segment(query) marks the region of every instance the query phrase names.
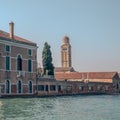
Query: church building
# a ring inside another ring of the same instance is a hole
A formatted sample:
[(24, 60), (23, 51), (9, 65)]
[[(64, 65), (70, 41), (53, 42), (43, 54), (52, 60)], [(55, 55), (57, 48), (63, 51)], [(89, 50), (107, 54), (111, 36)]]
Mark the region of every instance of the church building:
[[(108, 91), (112, 93), (113, 92), (120, 92), (120, 80), (117, 72), (113, 71), (115, 72), (76, 72), (72, 66), (71, 49), (70, 41), (69, 37), (65, 36), (62, 40), (61, 51), (61, 67), (59, 67), (55, 68), (55, 78), (57, 81), (61, 81), (61, 87), (62, 85), (64, 89), (66, 92), (67, 87), (69, 87), (71, 91), (71, 93), (77, 91), (77, 93), (83, 92), (87, 93), (86, 92), (91, 90), (91, 92), (98, 92), (104, 91), (108, 92)], [(81, 86), (84, 90), (81, 91)], [(65, 88), (65, 85), (69, 85), (67, 86)], [(65, 82), (67, 83), (64, 83)]]

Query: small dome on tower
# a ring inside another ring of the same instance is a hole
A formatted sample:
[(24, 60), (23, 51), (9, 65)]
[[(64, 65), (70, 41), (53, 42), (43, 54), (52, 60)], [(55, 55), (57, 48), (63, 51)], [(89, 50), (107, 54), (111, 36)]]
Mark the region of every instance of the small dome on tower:
[(69, 37), (68, 36), (64, 36), (63, 39), (63, 44), (69, 44)]

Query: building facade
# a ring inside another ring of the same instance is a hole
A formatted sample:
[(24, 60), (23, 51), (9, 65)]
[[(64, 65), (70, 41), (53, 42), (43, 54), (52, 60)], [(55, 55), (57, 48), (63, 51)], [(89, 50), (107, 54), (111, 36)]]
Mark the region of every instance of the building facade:
[(14, 35), (14, 23), (12, 22), (9, 24), (10, 32), (8, 33), (1, 30), (0, 31), (0, 94), (3, 95), (21, 95), (34, 94), (36, 91), (36, 77), (37, 59), (37, 44), (30, 41)]
[(92, 94), (116, 94), (120, 93), (120, 83), (119, 76), (117, 72), (83, 72), (85, 73), (77, 72), (66, 72), (68, 73), (62, 72), (64, 73), (56, 73), (55, 76), (56, 79), (52, 79), (41, 77), (38, 79), (37, 84), (37, 95), (40, 96), (51, 96), (58, 95), (56, 96), (67, 95), (73, 95), (80, 94), (78, 95), (87, 94), (85, 95)]
[(62, 72), (64, 73), (56, 73), (55, 76), (56, 80), (60, 82), (62, 87), (62, 89), (61, 87), (62, 92), (66, 92), (66, 90), (70, 93), (77, 93), (75, 94), (84, 93), (110, 93), (108, 94), (116, 93), (120, 93), (120, 81), (119, 76), (117, 72), (68, 72), (66, 73)]

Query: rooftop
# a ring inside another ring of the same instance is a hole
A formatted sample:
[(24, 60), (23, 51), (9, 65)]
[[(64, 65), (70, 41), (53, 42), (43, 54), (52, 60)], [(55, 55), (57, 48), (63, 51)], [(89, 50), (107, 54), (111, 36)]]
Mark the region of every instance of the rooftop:
[[(26, 39), (22, 38), (18, 36), (14, 35), (14, 33), (13, 33), (13, 38), (10, 37), (10, 33), (7, 33), (7, 32), (0, 30), (0, 37), (1, 39), (10, 40), (10, 41), (14, 41), (14, 42), (21, 42), (25, 44), (35, 45), (36, 46), (36, 43), (32, 42)], [(14, 31), (14, 28), (13, 28), (13, 31)], [(14, 27), (14, 26), (13, 26)], [(11, 32), (11, 31), (10, 32)]]
[(63, 72), (59, 73), (55, 73), (55, 78), (58, 80), (72, 80), (76, 81), (77, 79), (77, 81), (87, 79), (102, 79), (100, 80), (105, 79), (111, 79), (118, 73), (116, 72), (69, 72), (63, 73), (65, 72), (61, 73)]
[(75, 72), (74, 68), (72, 67), (55, 67), (55, 72)]

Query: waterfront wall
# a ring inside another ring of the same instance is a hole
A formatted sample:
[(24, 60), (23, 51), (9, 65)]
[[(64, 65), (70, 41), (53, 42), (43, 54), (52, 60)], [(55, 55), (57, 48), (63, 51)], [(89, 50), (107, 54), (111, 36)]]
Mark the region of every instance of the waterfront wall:
[(109, 83), (97, 83), (93, 82), (87, 83), (75, 81), (59, 81), (46, 79), (42, 78), (43, 79), (38, 80), (37, 85), (37, 96), (42, 96), (57, 95), (67, 95), (82, 94), (98, 94), (102, 93), (107, 94), (113, 94), (117, 91), (113, 88), (113, 84)]
[(103, 83), (90, 82), (84, 83), (86, 82), (72, 81), (59, 81), (54, 79), (46, 78), (41, 78), (37, 79), (37, 80), (35, 85), (33, 85), (33, 89), (34, 93), (32, 93), (32, 94), (27, 91), (29, 91), (28, 87), (29, 87), (28, 85), (24, 86), (23, 87), (23, 92), (20, 94), (16, 92), (17, 90), (17, 85), (12, 85), (11, 88), (12, 93), (10, 94), (2, 93), (1, 96), (4, 97), (39, 97), (50, 96), (54, 96), (71, 95), (79, 95), (77, 94), (81, 95), (86, 94), (84, 95), (93, 94), (112, 94), (119, 93), (119, 91), (115, 88), (114, 87), (112, 83)]

